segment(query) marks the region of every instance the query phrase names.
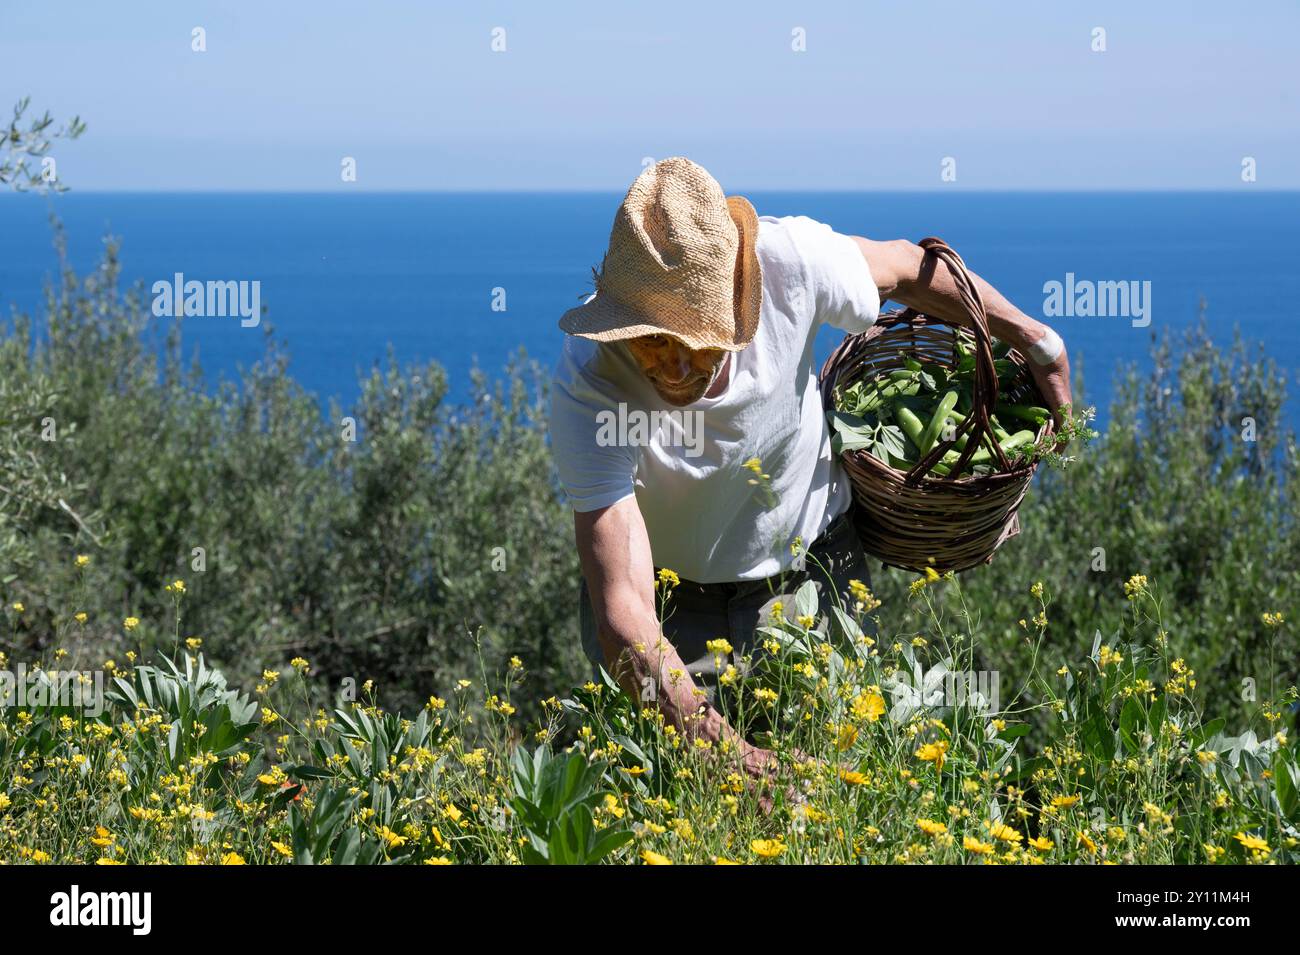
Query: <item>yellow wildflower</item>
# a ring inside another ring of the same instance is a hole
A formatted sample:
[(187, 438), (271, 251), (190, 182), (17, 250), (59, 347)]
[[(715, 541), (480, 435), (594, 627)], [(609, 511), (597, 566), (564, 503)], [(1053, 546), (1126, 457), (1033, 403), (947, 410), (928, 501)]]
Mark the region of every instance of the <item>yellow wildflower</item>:
[(1238, 832), (1234, 837), (1244, 848), (1260, 855), (1266, 856), (1271, 852), (1270, 848), (1267, 842), (1254, 836), (1245, 834), (1244, 832)]
[(947, 826), (943, 823), (925, 818), (921, 818), (916, 821), (916, 825), (925, 833), (930, 836), (934, 837), (948, 833)]
[(868, 613), (880, 606), (881, 602), (876, 598), (862, 581), (853, 578), (849, 583), (850, 596), (853, 598), (856, 611), (863, 613)]
[(1145, 592), (1148, 584), (1147, 578), (1143, 575), (1132, 575), (1124, 585), (1124, 591), (1128, 600), (1133, 600)]
[(859, 693), (854, 699), (851, 705), (853, 716), (857, 719), (875, 723), (886, 710), (884, 698), (878, 693), (869, 690), (864, 693)]
[(991, 823), (989, 827), (990, 835), (995, 839), (1012, 844), (1017, 844), (1021, 841), (1022, 837), (1021, 833), (1012, 827), (1000, 822), (995, 823)]
[(725, 638), (719, 637), (706, 642), (705, 646), (707, 651), (716, 656), (725, 656), (731, 654), (734, 649), (731, 643)]
[(916, 751), (915, 756), (920, 760), (934, 763), (937, 771), (942, 769), (948, 745), (946, 741), (939, 741), (925, 744)]

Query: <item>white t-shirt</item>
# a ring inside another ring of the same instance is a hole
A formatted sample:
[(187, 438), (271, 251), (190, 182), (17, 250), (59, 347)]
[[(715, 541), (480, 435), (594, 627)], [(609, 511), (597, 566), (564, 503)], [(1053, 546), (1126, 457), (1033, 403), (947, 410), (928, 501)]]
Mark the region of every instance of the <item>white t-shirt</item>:
[[(659, 398), (623, 342), (602, 343), (567, 335), (551, 388), (550, 438), (561, 484), (572, 507), (581, 513), (607, 507), (634, 494), (646, 525), (654, 564), (699, 583), (761, 579), (789, 568), (794, 538), (808, 545), (850, 504), (849, 480), (832, 454), (814, 366), (814, 338), (823, 321), (851, 333), (866, 331), (879, 315), (879, 292), (856, 242), (807, 216), (760, 216), (756, 250), (762, 272), (762, 303), (758, 331), (748, 347), (731, 355), (730, 381), (721, 395), (678, 409)], [(756, 487), (748, 482), (757, 477), (744, 463), (757, 457), (769, 479)]]

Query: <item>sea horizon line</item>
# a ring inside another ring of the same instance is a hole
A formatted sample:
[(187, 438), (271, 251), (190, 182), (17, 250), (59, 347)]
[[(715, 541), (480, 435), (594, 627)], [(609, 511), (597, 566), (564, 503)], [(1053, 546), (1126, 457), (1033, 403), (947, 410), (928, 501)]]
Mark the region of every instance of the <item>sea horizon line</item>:
[[(220, 195), (342, 197), (435, 195), (439, 196), (586, 195), (622, 195), (626, 188), (510, 188), (488, 189), (484, 188), (306, 189), (252, 188), (155, 189), (121, 188), (93, 189), (73, 189), (60, 193), (42, 193), (35, 191), (0, 193), (0, 201), (21, 201), (22, 197), (34, 196), (48, 199), (111, 196), (195, 196)], [(1119, 196), (1125, 195), (1200, 196), (1298, 195), (1300, 188), (1265, 188), (1250, 186), (1231, 188), (1147, 188), (1143, 187), (1059, 189), (1023, 189), (956, 187), (910, 188), (835, 188), (745, 187), (727, 187), (728, 193), (777, 195), (898, 195), (935, 196), (946, 193), (968, 196)]]

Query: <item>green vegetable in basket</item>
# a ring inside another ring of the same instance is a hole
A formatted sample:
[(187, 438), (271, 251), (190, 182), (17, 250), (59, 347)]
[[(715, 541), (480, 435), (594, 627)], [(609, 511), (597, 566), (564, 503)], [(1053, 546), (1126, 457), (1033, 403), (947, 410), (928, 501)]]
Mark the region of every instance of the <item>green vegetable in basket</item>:
[(1013, 417), (1037, 425), (1041, 425), (1047, 421), (1051, 413), (1045, 408), (1000, 402), (996, 406), (996, 414)]
[(956, 404), (959, 394), (955, 389), (945, 393), (924, 431), (918, 444), (918, 448), (922, 457), (928, 455), (933, 448), (940, 432)]
[(1010, 456), (1010, 452), (1017, 450), (1027, 444), (1032, 443), (1035, 437), (1035, 432), (1028, 430), (1022, 430), (1012, 435), (1008, 438), (1000, 442), (1001, 449)]
[(895, 406), (894, 413), (904, 433), (924, 456), (924, 434), (926, 427), (912, 410), (906, 406), (900, 404)]
[[(976, 359), (960, 334), (955, 339), (955, 363), (949, 367), (900, 352), (900, 366), (857, 381), (834, 394), (834, 409), (828, 414), (833, 453), (862, 449), (898, 470), (909, 470), (931, 453), (948, 425), (961, 426), (972, 411)], [(1009, 460), (1031, 452), (1037, 431), (1051, 416), (1045, 408), (1001, 400), (989, 415), (989, 428), (965, 465), (962, 474), (989, 474), (998, 466), (995, 444)], [(1010, 349), (1000, 342), (994, 342), (994, 368), (999, 378), (999, 391), (1009, 392), (1023, 373), (1022, 367), (1007, 357)], [(931, 472), (948, 478), (968, 446), (971, 430), (952, 439), (952, 446), (932, 465)]]

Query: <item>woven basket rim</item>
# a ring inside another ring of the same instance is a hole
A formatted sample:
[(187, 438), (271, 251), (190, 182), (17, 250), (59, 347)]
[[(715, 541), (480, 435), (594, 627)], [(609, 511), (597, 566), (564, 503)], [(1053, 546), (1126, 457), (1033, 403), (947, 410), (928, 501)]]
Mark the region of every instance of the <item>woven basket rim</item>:
[[(953, 478), (927, 473), (921, 476), (918, 483), (944, 487), (974, 483), (992, 478), (1017, 477), (1027, 473), (1033, 473), (1037, 465), (1035, 461), (983, 475), (965, 473)], [(841, 376), (836, 365), (840, 350), (856, 336), (847, 336), (823, 364), (819, 377), (822, 389), (824, 412), (833, 410), (833, 390), (839, 383)], [(862, 462), (873, 469), (904, 477), (909, 473), (880, 460), (865, 449), (853, 449), (841, 452), (840, 458), (848, 457)], [(882, 314), (869, 330), (859, 335), (865, 342), (875, 338), (883, 332), (900, 326), (900, 320), (912, 310), (898, 309)], [(956, 334), (958, 330), (952, 324), (935, 319), (922, 313), (913, 313), (917, 320), (912, 323), (917, 326), (944, 330)], [(1053, 420), (1049, 418), (1037, 429), (1033, 446), (1038, 446), (1054, 432)], [(1027, 370), (1029, 364), (1017, 349), (1011, 348), (1006, 356)], [(826, 385), (828, 372), (835, 372), (835, 377)], [(1041, 394), (1035, 386), (1035, 392), (1041, 400)]]

